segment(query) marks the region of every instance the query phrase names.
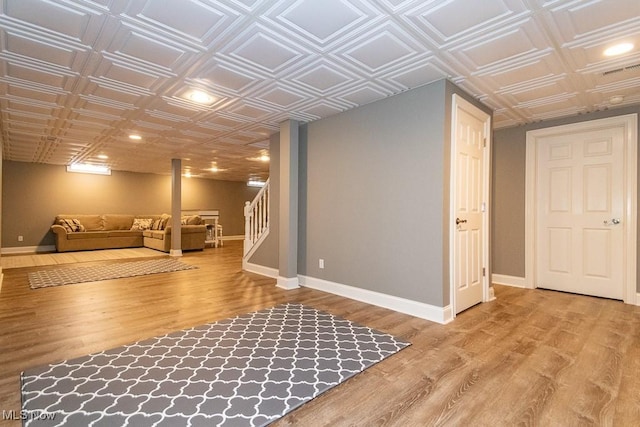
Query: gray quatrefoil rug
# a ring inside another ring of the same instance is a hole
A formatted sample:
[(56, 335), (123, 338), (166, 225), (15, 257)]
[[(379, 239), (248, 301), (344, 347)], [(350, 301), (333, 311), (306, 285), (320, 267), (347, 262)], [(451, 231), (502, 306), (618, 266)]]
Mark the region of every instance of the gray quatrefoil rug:
[(22, 408), (28, 426), (205, 426), (265, 426), (327, 390), (410, 345), (391, 336), (300, 304), (289, 303), (268, 309), (142, 341), (129, 345), (87, 356), (25, 371), (21, 376)]
[(161, 258), (149, 260), (120, 262), (94, 266), (49, 269), (28, 273), (29, 284), (32, 289), (47, 287), (114, 279), (177, 271), (192, 269), (196, 269), (197, 267), (179, 261), (173, 258)]

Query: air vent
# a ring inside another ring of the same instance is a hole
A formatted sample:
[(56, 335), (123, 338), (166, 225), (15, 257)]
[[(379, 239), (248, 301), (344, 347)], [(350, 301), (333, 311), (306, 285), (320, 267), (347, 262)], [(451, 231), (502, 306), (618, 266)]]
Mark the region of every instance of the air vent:
[(602, 73), (603, 76), (607, 76), (609, 75), (627, 71), (633, 71), (639, 69), (640, 69), (640, 64), (635, 64), (629, 66), (612, 70), (609, 70)]
[(616, 69), (603, 72), (602, 75), (605, 76), (618, 73), (624, 71), (624, 68), (618, 68), (620, 69)]

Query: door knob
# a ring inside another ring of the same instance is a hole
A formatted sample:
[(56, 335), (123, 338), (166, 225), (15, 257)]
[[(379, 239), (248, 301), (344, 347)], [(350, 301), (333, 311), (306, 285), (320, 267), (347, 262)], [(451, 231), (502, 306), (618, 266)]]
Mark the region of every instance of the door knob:
[(456, 218), (456, 225), (458, 225), (462, 223), (466, 223), (468, 221), (466, 220), (461, 220), (460, 218)]
[(609, 221), (608, 220), (604, 220), (604, 225), (610, 225), (608, 224), (616, 225), (620, 223), (620, 219), (616, 218), (614, 218)]

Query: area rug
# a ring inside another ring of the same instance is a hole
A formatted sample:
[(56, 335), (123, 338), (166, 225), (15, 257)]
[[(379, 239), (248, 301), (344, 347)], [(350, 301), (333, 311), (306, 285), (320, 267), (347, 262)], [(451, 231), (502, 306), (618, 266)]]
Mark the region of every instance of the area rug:
[(134, 344), (71, 360), (25, 371), (21, 375), (22, 409), (27, 426), (75, 425), (122, 426), (264, 426), (367, 368), (410, 345), (391, 336), (300, 304), (289, 303), (264, 310), (138, 342)]
[(28, 273), (29, 283), (32, 289), (71, 284), (89, 282), (122, 278), (177, 271), (193, 269), (198, 268), (184, 263), (172, 258), (163, 258), (159, 259), (110, 263), (109, 264), (85, 267), (63, 268), (43, 270)]

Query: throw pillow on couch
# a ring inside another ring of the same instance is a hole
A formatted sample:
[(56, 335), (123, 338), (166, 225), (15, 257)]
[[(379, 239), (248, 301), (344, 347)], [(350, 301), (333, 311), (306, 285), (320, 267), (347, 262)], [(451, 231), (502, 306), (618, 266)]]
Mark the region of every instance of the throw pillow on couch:
[(84, 226), (80, 223), (78, 219), (59, 219), (58, 224), (63, 226), (68, 233), (75, 232), (85, 232), (86, 230)]
[(151, 229), (152, 226), (154, 221), (152, 218), (135, 218), (132, 226), (130, 230), (137, 231), (142, 231)]

